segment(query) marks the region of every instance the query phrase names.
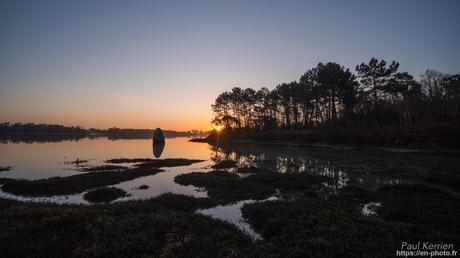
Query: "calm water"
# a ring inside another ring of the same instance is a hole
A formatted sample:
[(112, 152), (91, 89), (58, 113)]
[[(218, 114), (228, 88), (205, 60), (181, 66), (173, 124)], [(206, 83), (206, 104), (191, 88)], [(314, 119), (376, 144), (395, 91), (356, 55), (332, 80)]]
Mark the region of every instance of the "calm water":
[[(35, 179), (46, 178), (54, 176), (68, 176), (81, 173), (75, 165), (65, 163), (79, 159), (89, 160), (89, 165), (102, 165), (106, 159), (125, 157), (123, 158), (153, 158), (152, 140), (146, 139), (111, 140), (104, 138), (98, 138), (92, 139), (86, 138), (76, 141), (67, 141), (43, 143), (39, 142), (29, 143), (0, 143), (0, 166), (10, 166), (14, 168), (10, 171), (1, 173), (0, 177)], [(207, 144), (193, 144), (188, 142), (188, 138), (169, 138), (161, 155), (161, 158), (174, 158), (179, 157), (195, 159), (209, 160), (211, 152)]]
[[(205, 161), (184, 167), (165, 168), (165, 172), (124, 182), (117, 185), (133, 194), (133, 198), (154, 196), (167, 192), (189, 194), (198, 197), (206, 196), (206, 192), (201, 189), (181, 186), (174, 183), (172, 178), (181, 173), (210, 171), (211, 165), (222, 160), (235, 160), (239, 167), (249, 167), (253, 166), (266, 169), (280, 173), (309, 173), (327, 176), (333, 179), (329, 187), (336, 189), (350, 185), (373, 189), (384, 184), (395, 184), (407, 181), (417, 181), (414, 171), (444, 171), (455, 170), (460, 166), (458, 159), (432, 155), (410, 154), (372, 149), (304, 147), (293, 147), (262, 145), (247, 145), (213, 146), (206, 143), (199, 143), (189, 142), (189, 138), (168, 138), (160, 158), (178, 158), (199, 159)], [(81, 168), (69, 162), (79, 159), (89, 160), (88, 165), (103, 165), (107, 159), (116, 158), (155, 158), (151, 139), (129, 139), (111, 140), (104, 138), (93, 139), (85, 138), (77, 141), (73, 141), (21, 143), (0, 143), (0, 166), (12, 166), (12, 171), (0, 172), (0, 177), (14, 178), (35, 179), (47, 178), (55, 176), (68, 176), (82, 173)], [(143, 184), (150, 185), (150, 190), (138, 191), (134, 189)]]

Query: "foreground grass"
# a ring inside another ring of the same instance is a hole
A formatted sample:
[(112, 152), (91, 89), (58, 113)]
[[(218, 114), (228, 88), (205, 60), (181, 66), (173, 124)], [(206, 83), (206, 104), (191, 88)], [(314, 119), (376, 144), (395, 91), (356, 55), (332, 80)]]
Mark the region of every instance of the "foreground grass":
[(183, 196), (165, 195), (149, 201), (140, 201), (107, 205), (85, 206), (70, 206), (23, 204), (8, 201), (0, 200), (0, 252), (3, 257), (153, 257), (240, 257), (249, 256), (253, 253), (251, 240), (231, 225), (200, 215), (193, 214), (194, 210), (201, 207), (209, 207), (210, 203)]
[[(451, 243), (457, 248), (460, 241), (459, 219), (460, 207), (458, 198), (434, 189), (420, 186), (388, 186), (372, 192), (358, 189), (345, 189), (338, 194), (325, 199), (303, 195), (291, 200), (255, 203), (243, 206), (243, 214), (257, 232), (263, 234), (264, 240), (254, 242), (232, 225), (194, 213), (196, 209), (210, 208), (220, 203), (212, 198), (196, 198), (170, 194), (165, 194), (151, 200), (89, 206), (80, 206), (18, 203), (0, 199), (0, 252), (3, 257), (109, 257), (315, 257), (392, 257), (403, 241), (425, 241)], [(369, 200), (382, 201), (382, 207), (376, 216), (367, 217), (360, 214), (360, 207)]]
[[(327, 200), (313, 197), (301, 197), (289, 202), (284, 201), (256, 203), (243, 206), (243, 214), (258, 232), (262, 233), (265, 239), (260, 248), (267, 256), (282, 257), (287, 253), (292, 257), (393, 257), (403, 241), (410, 242), (423, 241), (453, 243), (457, 249), (460, 243), (460, 203), (458, 199), (450, 195), (431, 188), (420, 186), (408, 186), (403, 185), (385, 187), (376, 192), (370, 192), (354, 189), (347, 189), (343, 195), (337, 195)], [(365, 217), (360, 214), (359, 201), (373, 199), (383, 202), (377, 217)]]

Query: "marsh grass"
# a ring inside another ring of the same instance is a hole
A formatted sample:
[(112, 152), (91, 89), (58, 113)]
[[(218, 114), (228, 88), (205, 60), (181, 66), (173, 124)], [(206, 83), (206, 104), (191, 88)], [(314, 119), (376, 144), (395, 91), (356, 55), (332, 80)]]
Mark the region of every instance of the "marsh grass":
[(203, 216), (195, 214), (194, 209), (212, 206), (209, 201), (182, 196), (167, 194), (148, 201), (134, 201), (123, 203), (84, 206), (19, 203), (0, 199), (0, 252), (3, 257), (154, 257), (244, 257), (253, 256), (254, 252), (251, 240), (232, 225)]
[[(285, 256), (298, 257), (391, 257), (403, 241), (412, 241), (449, 242), (457, 246), (460, 239), (459, 220), (460, 209), (459, 200), (455, 197), (435, 189), (418, 185), (399, 185), (384, 187), (375, 192), (349, 188), (337, 195), (327, 199), (313, 197), (302, 197), (289, 201), (262, 202), (245, 205), (242, 209), (244, 216), (265, 239), (261, 249), (264, 254), (279, 257)], [(378, 216), (372, 217), (367, 217), (360, 214), (361, 205), (370, 200), (378, 200), (382, 203), (382, 207), (378, 209)]]
[(115, 159), (110, 159), (105, 162), (108, 163), (112, 163), (116, 164), (125, 163), (139, 163), (134, 166), (146, 168), (147, 167), (155, 168), (166, 167), (187, 166), (196, 163), (205, 161), (203, 160), (189, 159), (179, 158), (159, 159), (139, 158), (129, 159), (127, 158), (119, 158)]
[(313, 192), (319, 187), (321, 183), (329, 180), (327, 177), (304, 174), (285, 174), (277, 173), (255, 174), (242, 178), (234, 173), (219, 171), (212, 171), (214, 172), (204, 173), (197, 172), (175, 176), (175, 182), (184, 185), (192, 185), (198, 187), (205, 187), (210, 197), (226, 203), (240, 200), (253, 199), (257, 200), (266, 198), (274, 194), (278, 190), (284, 193), (289, 192)]
[(140, 185), (138, 188), (138, 189), (143, 190), (145, 190), (149, 188), (149, 186), (147, 185)]
[(114, 165), (103, 165), (99, 166), (96, 166), (84, 168), (83, 167), (82, 172), (94, 172), (111, 171), (118, 171), (127, 169), (129, 167), (124, 166)]
[(113, 187), (102, 187), (104, 188), (99, 188), (88, 192), (84, 194), (83, 198), (88, 201), (94, 203), (105, 203), (110, 202), (122, 197), (128, 196), (127, 192), (121, 189)]
[(64, 164), (69, 164), (79, 166), (83, 166), (89, 163), (89, 160), (87, 159), (82, 159), (78, 158), (72, 161), (64, 161)]
[(18, 195), (35, 197), (38, 196), (46, 196), (65, 195), (81, 193), (88, 189), (96, 188), (114, 184), (144, 176), (156, 174), (162, 170), (157, 169), (130, 169), (123, 171), (110, 171), (92, 172), (65, 177), (54, 177), (46, 179), (30, 180), (20, 179), (16, 180), (12, 179), (2, 179), (3, 183), (2, 190), (14, 194)]

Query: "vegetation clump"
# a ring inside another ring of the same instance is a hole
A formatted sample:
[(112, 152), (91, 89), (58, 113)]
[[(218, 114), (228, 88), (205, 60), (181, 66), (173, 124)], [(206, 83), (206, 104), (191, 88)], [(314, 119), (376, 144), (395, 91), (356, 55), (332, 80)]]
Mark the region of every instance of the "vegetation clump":
[(104, 161), (107, 163), (116, 163), (114, 164), (123, 163), (142, 163), (154, 161), (154, 159), (148, 158), (114, 158), (116, 159), (111, 159)]
[(111, 202), (122, 197), (123, 197), (127, 196), (127, 192), (121, 189), (113, 187), (102, 187), (104, 188), (99, 188), (88, 192), (84, 194), (83, 198), (88, 201), (94, 203), (104, 203)]
[(128, 168), (124, 166), (114, 165), (102, 165), (100, 166), (96, 166), (84, 168), (81, 170), (84, 172), (94, 172), (111, 171), (120, 171), (125, 170)]
[(13, 167), (7, 166), (0, 166), (0, 172), (10, 171), (12, 168)]
[(72, 161), (65, 161), (64, 164), (69, 164), (79, 166), (83, 166), (87, 164), (88, 164), (89, 160), (85, 159), (82, 159), (78, 158)]
[(231, 160), (223, 160), (211, 166), (211, 168), (217, 169), (221, 169), (232, 168), (237, 166), (237, 163), (235, 161)]
[(204, 161), (202, 160), (191, 159), (177, 158), (160, 159), (138, 158), (130, 159), (128, 158), (119, 158), (115, 159), (110, 159), (105, 162), (108, 163), (113, 163), (117, 164), (122, 163), (139, 163), (134, 165), (137, 167), (148, 168), (150, 168), (171, 167), (182, 166), (187, 166), (196, 163)]

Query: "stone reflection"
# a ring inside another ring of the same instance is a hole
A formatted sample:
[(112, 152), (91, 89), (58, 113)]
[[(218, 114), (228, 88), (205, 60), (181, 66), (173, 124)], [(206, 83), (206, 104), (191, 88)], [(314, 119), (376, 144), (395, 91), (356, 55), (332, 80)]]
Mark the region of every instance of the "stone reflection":
[(165, 142), (153, 142), (152, 147), (153, 145), (153, 154), (155, 158), (160, 158), (165, 146)]

